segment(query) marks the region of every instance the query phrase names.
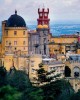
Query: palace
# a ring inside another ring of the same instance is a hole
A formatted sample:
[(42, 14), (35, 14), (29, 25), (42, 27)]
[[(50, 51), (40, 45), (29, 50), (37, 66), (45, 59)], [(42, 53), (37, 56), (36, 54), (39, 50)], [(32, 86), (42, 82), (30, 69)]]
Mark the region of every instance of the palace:
[[(29, 31), (26, 25), (26, 23), (24, 19), (19, 15), (18, 15), (16, 10), (14, 14), (9, 17), (9, 19), (2, 21), (2, 37), (0, 45), (0, 66), (5, 66), (8, 71), (12, 68), (14, 67), (18, 70), (25, 70), (29, 77), (32, 82), (36, 82), (35, 79), (37, 76), (36, 70), (39, 69), (39, 64), (42, 63), (44, 64), (44, 69), (49, 72), (53, 69), (57, 69), (56, 70), (55, 74), (60, 73), (61, 73), (61, 78), (65, 77), (66, 76), (69, 81), (70, 79), (72, 86), (73, 84), (74, 90), (76, 87), (77, 91), (80, 87), (79, 84), (80, 84), (79, 80), (80, 74), (80, 61), (79, 57), (80, 51), (80, 34), (78, 31), (76, 35), (64, 35), (57, 37), (51, 34), (50, 31), (50, 20), (48, 16), (49, 14), (49, 9), (41, 8), (43, 9), (38, 9), (39, 18), (37, 20), (37, 25), (36, 30), (31, 30)], [(70, 71), (69, 72), (68, 75), (64, 75), (64, 71), (66, 74), (66, 70)], [(76, 60), (73, 58), (77, 57)], [(76, 61), (76, 64), (73, 63)]]

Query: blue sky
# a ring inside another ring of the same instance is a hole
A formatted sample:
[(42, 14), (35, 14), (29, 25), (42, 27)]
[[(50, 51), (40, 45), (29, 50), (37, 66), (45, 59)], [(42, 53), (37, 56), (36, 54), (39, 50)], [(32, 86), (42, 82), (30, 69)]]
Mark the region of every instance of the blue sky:
[(14, 14), (15, 9), (17, 10), (18, 14), (22, 16), (26, 21), (27, 22), (33, 22), (31, 21), (35, 22), (34, 21), (36, 22), (36, 20), (38, 17), (37, 10), (40, 6), (41, 9), (43, 7), (43, 3), (45, 8), (49, 8), (50, 9), (50, 13), (49, 16), (51, 20), (51, 22), (65, 22), (63, 21), (68, 22), (68, 21), (75, 22), (80, 22), (80, 0), (0, 0), (0, 21), (2, 21), (7, 19), (11, 16), (10, 15)]

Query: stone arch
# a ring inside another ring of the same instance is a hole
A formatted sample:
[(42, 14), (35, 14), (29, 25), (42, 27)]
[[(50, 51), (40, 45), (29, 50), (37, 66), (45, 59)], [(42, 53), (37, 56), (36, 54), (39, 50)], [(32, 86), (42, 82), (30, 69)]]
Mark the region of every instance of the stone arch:
[(74, 77), (79, 77), (80, 75), (80, 68), (77, 66), (76, 65), (73, 69)]
[(71, 77), (71, 68), (70, 70), (69, 66), (65, 66), (65, 74), (64, 72), (65, 76), (66, 77)]

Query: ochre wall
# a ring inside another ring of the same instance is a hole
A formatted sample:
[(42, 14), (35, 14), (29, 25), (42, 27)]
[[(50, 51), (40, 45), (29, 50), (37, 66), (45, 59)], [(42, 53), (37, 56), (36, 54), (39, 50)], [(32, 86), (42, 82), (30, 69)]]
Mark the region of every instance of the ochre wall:
[(49, 40), (52, 42), (54, 41), (56, 43), (73, 43), (74, 41), (78, 41), (78, 38), (74, 38), (70, 37), (72, 38), (68, 37), (62, 37), (64, 38), (60, 37), (54, 37)]
[[(8, 52), (10, 47), (12, 48), (10, 49), (14, 52), (15, 51), (22, 50), (21, 51), (26, 53), (27, 55), (28, 53), (28, 32), (26, 28), (19, 28), (21, 27), (17, 28), (9, 28), (5, 27), (4, 29), (6, 30), (2, 32), (4, 32), (2, 36), (2, 49), (3, 47), (2, 51), (3, 53)], [(16, 33), (18, 34), (14, 35), (14, 31), (18, 32)], [(17, 41), (17, 44), (14, 44), (14, 41)], [(25, 40), (25, 44), (23, 43)], [(8, 44), (11, 43), (11, 45)], [(24, 33), (25, 30), (25, 35)], [(8, 31), (8, 36), (7, 34)], [(3, 27), (4, 27), (4, 26), (3, 25)], [(7, 43), (6, 44), (6, 42), (7, 42)], [(16, 50), (15, 49), (16, 47)]]
[(3, 60), (4, 62), (4, 67), (7, 69), (5, 70), (10, 70), (10, 69), (13, 65), (13, 55), (12, 54), (10, 55), (5, 55)]
[(66, 52), (65, 50), (66, 46), (65, 48), (66, 44), (70, 44), (69, 45), (73, 43), (78, 41), (78, 38), (76, 37), (70, 37), (72, 38), (68, 37), (52, 37), (51, 35), (47, 36), (49, 37), (49, 43), (52, 43), (50, 44), (49, 44), (49, 48), (50, 54), (63, 54), (61, 53), (65, 54)]
[[(37, 54), (36, 55), (32, 55), (30, 58), (29, 63), (29, 77), (31, 80), (32, 82), (35, 76), (36, 79), (37, 77), (37, 71), (35, 71), (39, 69), (39, 64), (42, 63), (42, 56)], [(33, 70), (34, 70), (34, 71), (33, 72)]]

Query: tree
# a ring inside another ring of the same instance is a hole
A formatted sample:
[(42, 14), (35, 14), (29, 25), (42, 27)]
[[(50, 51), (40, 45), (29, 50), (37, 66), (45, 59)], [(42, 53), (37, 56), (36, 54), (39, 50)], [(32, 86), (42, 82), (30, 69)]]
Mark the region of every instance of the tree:
[(80, 100), (80, 90), (76, 93), (74, 93), (71, 99), (72, 100)]
[(25, 72), (18, 70), (13, 70), (15, 71), (11, 71), (13, 72), (11, 73), (12, 72), (8, 73), (7, 78), (8, 76), (8, 84), (12, 86), (17, 88), (18, 90), (23, 91), (28, 88), (32, 86), (29, 79), (27, 74)]
[(0, 69), (0, 87), (1, 87), (7, 84), (6, 79), (7, 81), (6, 75), (7, 77), (7, 72), (4, 66), (1, 66)]
[(61, 94), (58, 96), (58, 100), (65, 100), (63, 99), (67, 100), (71, 100), (72, 95), (74, 94), (74, 90), (69, 82), (70, 81), (67, 81), (63, 80), (62, 82), (62, 86), (61, 90), (62, 90)]
[[(47, 84), (41, 87), (43, 91), (45, 99), (43, 100), (70, 100), (71, 97), (74, 93), (74, 91), (72, 87), (68, 81), (62, 80), (58, 80), (54, 82), (52, 82), (49, 84)], [(49, 99), (50, 98), (52, 99)]]
[(40, 87), (36, 87), (32, 86), (34, 87), (29, 87), (31, 88), (25, 91), (24, 92), (22, 96), (21, 100), (44, 100), (43, 97), (44, 99), (44, 94), (42, 89)]
[[(45, 71), (44, 66), (44, 64), (42, 63), (39, 64), (39, 69), (37, 70), (38, 78), (38, 82), (42, 83), (45, 82), (50, 82), (54, 80), (59, 78), (61, 74), (58, 74), (54, 75), (54, 74), (55, 70), (53, 70), (49, 72)], [(53, 75), (51, 75), (52, 73)]]
[(4, 86), (0, 88), (0, 100), (22, 100), (20, 99), (22, 95), (22, 92), (21, 94), (18, 90), (17, 92), (17, 89), (12, 87), (8, 85), (6, 86)]
[(46, 70), (45, 72), (44, 68), (41, 68), (37, 71), (38, 75), (38, 81), (42, 83), (42, 82), (46, 82), (46, 78), (47, 80), (46, 75)]

